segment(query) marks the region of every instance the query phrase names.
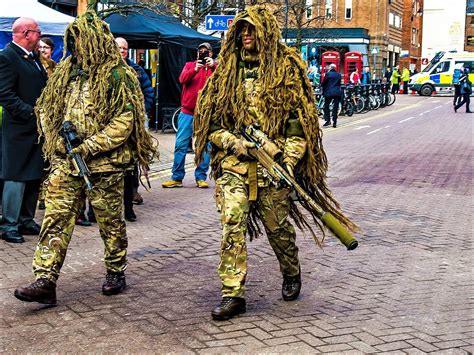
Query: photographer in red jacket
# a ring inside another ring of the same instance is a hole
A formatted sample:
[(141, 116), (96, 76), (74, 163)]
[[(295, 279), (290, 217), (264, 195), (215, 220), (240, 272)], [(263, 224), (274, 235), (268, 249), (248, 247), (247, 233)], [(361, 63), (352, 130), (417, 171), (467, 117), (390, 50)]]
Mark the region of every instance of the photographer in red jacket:
[[(215, 70), (216, 62), (213, 58), (212, 46), (206, 42), (199, 45), (196, 61), (186, 63), (180, 75), (179, 80), (183, 87), (181, 98), (181, 111), (178, 118), (178, 128), (175, 145), (171, 180), (166, 181), (162, 183), (162, 188), (170, 188), (183, 187), (182, 181), (185, 174), (185, 159), (187, 151), (193, 135), (193, 117), (199, 91), (203, 88), (207, 80)], [(208, 184), (206, 181), (210, 158), (209, 153), (206, 151), (202, 162), (196, 167), (195, 174), (196, 186), (200, 188), (207, 188)]]

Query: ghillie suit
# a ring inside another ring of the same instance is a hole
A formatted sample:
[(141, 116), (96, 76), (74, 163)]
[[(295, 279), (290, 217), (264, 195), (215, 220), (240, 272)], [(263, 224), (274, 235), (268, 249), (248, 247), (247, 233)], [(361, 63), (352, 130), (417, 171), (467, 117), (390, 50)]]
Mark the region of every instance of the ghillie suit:
[[(331, 194), (326, 183), (328, 164), (322, 143), (322, 133), (319, 124), (311, 85), (306, 75), (306, 66), (297, 51), (282, 44), (279, 26), (274, 16), (264, 6), (251, 6), (237, 16), (227, 34), (227, 39), (220, 52), (218, 68), (203, 90), (199, 99), (194, 125), (196, 140), (196, 161), (200, 160), (208, 140), (213, 133), (219, 130), (226, 130), (239, 137), (240, 126), (258, 122), (262, 130), (285, 151), (285, 143), (281, 141), (282, 137), (288, 137), (290, 131), (302, 129), (302, 136), (306, 142), (306, 151), (294, 168), (296, 179), (305, 190), (325, 211), (329, 211), (344, 225), (353, 231), (358, 228), (341, 212), (339, 204)], [(246, 53), (242, 46), (239, 32), (242, 21), (247, 21), (255, 26), (257, 55), (253, 58)], [(231, 153), (214, 144), (212, 155), (212, 169), (214, 178), (219, 178), (223, 172), (223, 165)], [(294, 201), (290, 201), (290, 216), (300, 230), (307, 229), (315, 236), (308, 220), (301, 212)], [(250, 74), (255, 78), (256, 98), (250, 98), (245, 87), (245, 68), (253, 61), (256, 73)], [(256, 219), (262, 219), (257, 210), (251, 208), (248, 220), (248, 231), (251, 238), (261, 233)], [(304, 201), (300, 204), (312, 215), (313, 221), (319, 226), (324, 236), (324, 228), (314, 212)]]
[[(100, 131), (119, 112), (131, 110), (134, 117), (134, 125), (130, 145), (133, 149), (134, 158), (142, 165), (147, 166), (157, 154), (151, 135), (145, 129), (143, 97), (136, 74), (131, 67), (124, 65), (116, 44), (107, 24), (103, 21), (92, 11), (88, 11), (68, 26), (65, 33), (63, 58), (48, 81), (47, 85), (38, 101), (36, 110), (40, 135), (44, 137), (43, 151), (46, 158), (52, 162), (56, 153), (56, 146), (60, 136), (66, 108), (66, 98), (65, 94), (70, 81), (80, 75), (82, 82), (87, 82), (93, 105), (92, 110), (95, 131), (90, 133), (94, 134)], [(76, 53), (66, 58), (66, 50), (69, 45), (75, 45)], [(83, 58), (79, 65), (76, 58)]]
[[(66, 31), (64, 41), (72, 55), (62, 60), (50, 78), (46, 87), (37, 103), (36, 110), (40, 134), (44, 139), (43, 153), (50, 163), (50, 171), (45, 202), (46, 210), (32, 267), (37, 278), (46, 278), (53, 282), (58, 278), (79, 211), (86, 194), (92, 206), (99, 226), (100, 234), (105, 246), (104, 260), (108, 275), (102, 291), (106, 294), (120, 292), (125, 286), (124, 271), (126, 267), (127, 240), (125, 223), (122, 216), (124, 186), (123, 173), (137, 163), (147, 167), (157, 153), (151, 136), (145, 129), (144, 99), (135, 71), (123, 62), (116, 43), (107, 25), (93, 11), (88, 11), (69, 25)], [(72, 159), (66, 153), (61, 133), (64, 121), (72, 121), (83, 143), (72, 150), (82, 156), (90, 171), (91, 189), (87, 187), (72, 163)]]

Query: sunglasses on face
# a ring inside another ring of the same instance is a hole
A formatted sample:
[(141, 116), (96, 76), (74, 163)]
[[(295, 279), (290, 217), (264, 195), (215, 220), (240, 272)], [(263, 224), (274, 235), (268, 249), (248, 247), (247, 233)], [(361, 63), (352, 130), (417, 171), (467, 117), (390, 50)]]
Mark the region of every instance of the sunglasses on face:
[(49, 46), (40, 46), (38, 47), (40, 50), (47, 49), (51, 49), (51, 47)]

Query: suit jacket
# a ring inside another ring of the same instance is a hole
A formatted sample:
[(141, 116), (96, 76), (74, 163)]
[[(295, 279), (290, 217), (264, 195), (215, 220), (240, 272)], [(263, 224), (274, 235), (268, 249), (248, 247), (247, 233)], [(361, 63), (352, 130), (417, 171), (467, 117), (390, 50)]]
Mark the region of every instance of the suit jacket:
[(36, 180), (42, 177), (45, 163), (42, 157), (41, 145), (38, 141), (37, 121), (33, 109), (36, 102), (46, 84), (47, 75), (38, 58), (32, 59), (19, 47), (11, 42), (4, 50), (0, 51), (0, 105), (3, 106), (2, 141), (2, 179), (13, 181), (27, 181)]
[(339, 96), (341, 95), (341, 74), (340, 74), (333, 69), (331, 70), (325, 74), (323, 81), (321, 85), (323, 89), (323, 93), (324, 97), (328, 97)]

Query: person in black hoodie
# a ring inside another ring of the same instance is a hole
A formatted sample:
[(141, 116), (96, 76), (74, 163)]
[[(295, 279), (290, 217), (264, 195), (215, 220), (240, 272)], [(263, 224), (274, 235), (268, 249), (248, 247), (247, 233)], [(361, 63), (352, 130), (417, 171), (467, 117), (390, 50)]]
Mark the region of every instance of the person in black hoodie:
[(466, 104), (466, 113), (472, 113), (469, 106), (470, 104), (470, 96), (472, 92), (472, 84), (469, 79), (469, 69), (465, 67), (463, 73), (459, 79), (460, 87), (461, 99), (459, 100), (457, 105), (454, 106), (454, 110), (455, 112), (465, 104)]

